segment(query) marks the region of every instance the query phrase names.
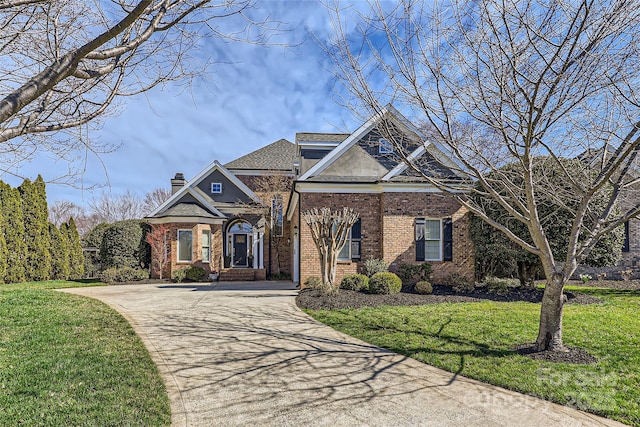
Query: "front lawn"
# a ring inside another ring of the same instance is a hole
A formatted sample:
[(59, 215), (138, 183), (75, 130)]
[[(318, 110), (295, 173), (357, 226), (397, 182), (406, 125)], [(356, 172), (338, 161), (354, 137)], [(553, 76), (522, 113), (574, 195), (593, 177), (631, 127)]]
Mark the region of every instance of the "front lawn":
[(591, 295), (605, 300), (602, 304), (569, 304), (565, 306), (564, 325), (564, 341), (567, 346), (582, 348), (597, 358), (598, 362), (590, 365), (564, 364), (532, 359), (519, 354), (513, 350), (518, 345), (535, 341), (538, 326), (540, 305), (524, 302), (481, 302), (445, 303), (406, 307), (388, 307), (329, 310), (304, 310), (316, 319), (342, 332), (448, 371), (594, 413), (640, 427), (640, 290), (573, 288), (570, 290)]
[(84, 286), (76, 282), (51, 281), (35, 283), (0, 285), (0, 425), (169, 425), (171, 420), (169, 402), (163, 382), (145, 347), (124, 318), (103, 303), (88, 298), (57, 292), (51, 289), (56, 288)]

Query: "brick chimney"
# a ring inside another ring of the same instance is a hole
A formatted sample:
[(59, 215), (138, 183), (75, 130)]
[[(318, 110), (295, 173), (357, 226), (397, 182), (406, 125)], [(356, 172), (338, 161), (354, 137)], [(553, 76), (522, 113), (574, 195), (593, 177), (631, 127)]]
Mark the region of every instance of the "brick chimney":
[(185, 185), (186, 181), (183, 173), (176, 173), (175, 177), (171, 180), (171, 184), (172, 194), (174, 194), (181, 188)]

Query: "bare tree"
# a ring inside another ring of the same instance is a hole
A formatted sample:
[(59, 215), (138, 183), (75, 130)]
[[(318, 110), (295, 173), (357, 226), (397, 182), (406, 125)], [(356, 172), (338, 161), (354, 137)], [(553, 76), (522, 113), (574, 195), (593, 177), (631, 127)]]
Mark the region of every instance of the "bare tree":
[(260, 199), (265, 209), (267, 222), (271, 225), (269, 234), (271, 246), (274, 251), (274, 255), (276, 263), (274, 274), (280, 274), (281, 263), (280, 254), (280, 247), (284, 234), (284, 210), (287, 202), (286, 198), (291, 188), (293, 180), (291, 176), (274, 174), (258, 177), (255, 182), (254, 190)]
[(336, 276), (336, 268), (338, 255), (348, 240), (349, 230), (358, 220), (359, 215), (349, 208), (345, 208), (341, 211), (332, 211), (328, 208), (315, 208), (301, 213), (302, 218), (309, 228), (311, 233), (312, 238), (317, 248), (320, 258), (321, 273), (323, 284), (328, 285), (335, 290), (338, 286), (335, 282)]
[[(338, 76), (348, 89), (354, 110), (383, 115), (383, 104), (391, 102), (407, 113), (413, 122), (422, 124), (423, 136), (416, 135), (413, 148), (398, 140), (392, 125), (383, 130), (398, 156), (437, 188), (451, 195), (475, 214), (505, 234), (509, 239), (540, 258), (547, 280), (542, 303), (536, 349), (563, 350), (562, 329), (563, 289), (570, 277), (599, 239), (639, 213), (638, 198), (624, 201), (622, 212), (616, 212), (615, 205), (638, 181), (628, 173), (636, 168), (640, 139), (640, 66), (640, 3), (636, 1), (484, 1), (420, 2), (405, 0), (390, 6), (374, 0), (358, 25), (359, 39), (345, 27), (338, 5), (331, 11), (337, 35), (334, 44), (327, 47), (335, 62)], [(542, 227), (539, 209), (542, 194), (560, 206), (573, 206), (567, 255), (556, 259)], [(549, 158), (563, 174), (556, 180), (534, 175), (536, 158)], [(508, 214), (508, 222), (493, 221), (479, 202), (484, 196), (496, 200)], [(560, 161), (568, 156), (583, 159), (582, 170), (569, 173)], [(456, 175), (447, 174), (431, 160), (445, 153), (453, 160), (447, 165)], [(531, 239), (519, 238), (509, 226), (514, 221), (524, 224)], [(609, 185), (608, 201), (597, 209), (592, 199)], [(518, 166), (514, 175), (499, 168), (510, 163)], [(466, 197), (475, 191), (481, 198)]]
[(48, 206), (49, 214), (49, 221), (58, 227), (62, 224), (68, 222), (70, 218), (79, 218), (85, 215), (84, 209), (80, 206), (70, 201), (59, 200)]
[(0, 0), (0, 136), (0, 170), (8, 171), (13, 166), (43, 152), (70, 162), (82, 162), (88, 153), (101, 153), (116, 148), (91, 141), (88, 137), (88, 124), (98, 125), (101, 117), (116, 110), (118, 98), (146, 91), (160, 83), (191, 78), (207, 69), (208, 59), (197, 61), (198, 56), (190, 54), (204, 38), (265, 43), (278, 27), (278, 23), (254, 21), (249, 13), (257, 0), (229, 0), (221, 3), (208, 0), (64, 0)]
[(154, 211), (158, 207), (168, 199), (172, 194), (171, 189), (167, 188), (163, 188), (159, 187), (147, 193), (144, 198), (143, 202), (144, 216), (148, 215)]
[(146, 234), (145, 241), (151, 246), (151, 271), (152, 277), (158, 275), (159, 279), (163, 279), (163, 271), (168, 261), (168, 241), (167, 234), (171, 228), (165, 224), (156, 224), (151, 226), (151, 230)]
[(128, 190), (125, 194), (118, 195), (114, 195), (103, 192), (99, 197), (94, 197), (88, 204), (91, 214), (98, 218), (99, 223), (113, 223), (119, 221), (133, 219), (142, 219), (145, 215), (145, 209), (144, 202), (137, 196)]

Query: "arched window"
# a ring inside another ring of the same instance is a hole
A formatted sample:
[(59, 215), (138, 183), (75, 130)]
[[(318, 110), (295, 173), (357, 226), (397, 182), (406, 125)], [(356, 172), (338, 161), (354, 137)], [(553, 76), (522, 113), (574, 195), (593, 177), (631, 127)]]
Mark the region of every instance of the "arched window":
[(228, 230), (229, 233), (252, 233), (253, 230), (251, 225), (248, 222), (240, 220), (232, 224)]

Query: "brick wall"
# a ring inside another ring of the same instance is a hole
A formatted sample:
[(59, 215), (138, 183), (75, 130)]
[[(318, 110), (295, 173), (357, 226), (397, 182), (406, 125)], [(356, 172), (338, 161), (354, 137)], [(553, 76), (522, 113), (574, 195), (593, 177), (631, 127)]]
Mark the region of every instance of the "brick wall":
[[(382, 258), (389, 263), (391, 271), (396, 271), (401, 263), (417, 264), (415, 250), (415, 217), (444, 218), (451, 217), (453, 221), (453, 262), (431, 262), (434, 271), (433, 280), (437, 281), (454, 272), (473, 278), (474, 259), (473, 246), (468, 233), (469, 220), (465, 209), (451, 197), (437, 193), (399, 193), (363, 194), (302, 193), (299, 206), (302, 212), (312, 208), (328, 207), (333, 210), (341, 209), (345, 206), (351, 207), (361, 216), (362, 234), (362, 259), (358, 262), (338, 261), (336, 280), (340, 281), (345, 274), (361, 272), (364, 260), (370, 257)], [(301, 260), (300, 279), (302, 284), (309, 276), (320, 276), (319, 256), (308, 227), (303, 223), (300, 228), (301, 232), (300, 252)]]
[[(222, 226), (218, 225), (183, 223), (168, 223), (169, 230), (168, 234), (169, 248), (168, 256), (169, 260), (165, 265), (162, 276), (169, 279), (175, 270), (188, 267), (192, 265), (203, 267), (208, 274), (213, 270), (220, 271), (222, 264)], [(177, 262), (177, 238), (178, 230), (192, 230), (192, 262)], [(208, 229), (211, 233), (211, 262), (202, 262), (202, 232)], [(152, 277), (159, 277), (159, 272), (154, 269), (152, 272)]]
[(384, 220), (383, 232), (385, 237), (383, 250), (384, 258), (390, 265), (390, 271), (396, 271), (401, 263), (419, 264), (424, 261), (416, 261), (415, 228), (415, 219), (419, 217), (437, 219), (452, 218), (453, 224), (453, 262), (439, 262), (429, 261), (433, 269), (433, 281), (437, 283), (450, 274), (457, 273), (473, 279), (474, 275), (474, 254), (473, 245), (469, 233), (469, 217), (466, 209), (451, 197), (440, 193), (383, 193), (382, 205)]
[[(341, 209), (346, 206), (351, 207), (361, 216), (361, 262), (351, 261), (338, 261), (335, 280), (340, 281), (344, 275), (357, 273), (362, 270), (363, 261), (369, 257), (379, 258), (383, 255), (381, 251), (382, 245), (380, 206), (380, 194), (305, 193), (301, 195), (299, 205), (301, 212), (314, 208), (328, 207), (333, 210)], [(300, 283), (304, 283), (307, 278), (313, 276), (321, 277), (318, 251), (312, 238), (309, 227), (302, 221), (300, 228), (300, 257), (301, 261), (300, 276)]]

